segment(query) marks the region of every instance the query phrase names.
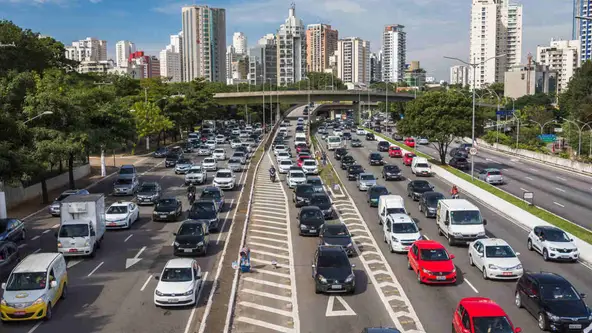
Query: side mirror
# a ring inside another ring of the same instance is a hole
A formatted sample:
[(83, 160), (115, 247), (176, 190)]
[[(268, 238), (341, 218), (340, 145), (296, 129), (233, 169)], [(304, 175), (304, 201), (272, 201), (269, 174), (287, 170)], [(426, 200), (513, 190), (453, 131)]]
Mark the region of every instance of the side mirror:
[(581, 298), (586, 298), (586, 294), (584, 293), (582, 293), (580, 294)]
[(569, 241), (574, 242), (574, 239), (572, 238), (569, 239), (571, 240)]
[(155, 280), (160, 280), (160, 276), (156, 275), (155, 277), (154, 275)]
[(487, 220), (485, 219), (483, 219), (483, 225), (487, 225)]
[(313, 264), (310, 266), (314, 269), (316, 266)]
[(518, 256), (520, 255), (520, 252), (516, 252), (515, 255)]
[(355, 264), (351, 264), (351, 267), (354, 268), (357, 266)]
[(387, 232), (391, 232), (391, 228), (387, 228)]
[(177, 233), (175, 232), (172, 234), (175, 236), (177, 236)]
[(4, 291), (6, 288), (6, 283), (2, 283), (1, 286), (1, 287)]
[(52, 289), (57, 288), (58, 284), (57, 281), (53, 280), (55, 281), (51, 281), (50, 284), (50, 288)]
[(444, 220), (444, 225), (447, 225), (447, 227), (450, 223), (447, 219), (445, 222)]
[(419, 231), (424, 230), (420, 227), (418, 227), (418, 229)]
[(517, 327), (514, 332), (517, 333), (521, 333), (522, 331), (523, 330), (519, 327)]
[(195, 279), (201, 279), (202, 277), (202, 273), (200, 272), (198, 272), (195, 277)]
[(453, 254), (451, 254), (449, 255), (450, 259), (455, 259), (455, 255)]
[(485, 256), (484, 255), (484, 253), (482, 252), (478, 252), (478, 256), (481, 257)]

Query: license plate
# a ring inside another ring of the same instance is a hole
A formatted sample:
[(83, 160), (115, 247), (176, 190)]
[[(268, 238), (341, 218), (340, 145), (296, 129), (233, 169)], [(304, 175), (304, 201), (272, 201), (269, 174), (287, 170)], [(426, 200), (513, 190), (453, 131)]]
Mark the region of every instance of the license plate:
[(187, 253), (191, 253), (192, 251), (192, 249), (184, 249), (184, 252)]
[(582, 325), (580, 324), (569, 324), (569, 329), (581, 329), (582, 327)]
[(13, 315), (19, 316), (23, 316), (27, 313), (24, 311), (17, 311), (13, 313), (15, 314)]
[(511, 276), (512, 274), (512, 272), (503, 272), (502, 275), (505, 276)]
[(436, 280), (446, 280), (446, 277), (444, 276), (438, 276), (437, 275)]
[(116, 223), (108, 223), (108, 226), (116, 226)]
[(333, 285), (332, 284), (331, 289), (342, 289), (342, 285)]
[(176, 299), (168, 299), (168, 302), (171, 303), (178, 303), (178, 300)]
[(78, 250), (76, 249), (70, 249), (69, 252), (78, 252)]
[(143, 199), (144, 202), (148, 202), (151, 200), (149, 199)]
[(167, 218), (167, 215), (161, 215), (158, 217), (163, 218)]
[(309, 233), (316, 233), (316, 230), (315, 229), (311, 229), (310, 228)]
[(561, 255), (561, 258), (570, 258), (570, 256), (566, 255)]
[(403, 250), (408, 251), (409, 247), (410, 246), (405, 246), (404, 245)]

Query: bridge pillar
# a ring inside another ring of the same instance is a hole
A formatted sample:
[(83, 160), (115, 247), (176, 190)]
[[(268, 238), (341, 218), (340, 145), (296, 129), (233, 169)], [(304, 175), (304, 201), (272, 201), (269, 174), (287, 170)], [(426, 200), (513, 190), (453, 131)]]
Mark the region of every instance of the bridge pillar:
[(332, 120), (335, 119), (335, 110), (331, 109), (330, 112), (329, 120), (330, 119)]
[[(361, 114), (362, 114), (361, 103), (358, 101), (354, 101), (353, 104), (353, 119), (354, 117), (355, 121), (360, 122)], [(357, 109), (356, 107), (357, 104)]]

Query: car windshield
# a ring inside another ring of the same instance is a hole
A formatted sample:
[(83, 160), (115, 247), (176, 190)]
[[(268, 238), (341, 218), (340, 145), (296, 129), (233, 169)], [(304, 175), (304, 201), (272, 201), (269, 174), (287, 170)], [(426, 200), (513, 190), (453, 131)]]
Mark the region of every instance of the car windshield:
[(56, 200), (57, 201), (61, 201), (68, 197), (68, 196), (72, 195), (72, 193), (68, 193), (66, 194), (62, 193)]
[(314, 193), (314, 189), (312, 186), (308, 185), (303, 185), (305, 186), (298, 186), (296, 189), (296, 194), (299, 195), (310, 194)]
[(288, 160), (282, 160), (281, 162), (280, 160), (280, 165), (289, 166), (293, 165), (292, 164), (292, 162)]
[(421, 248), (420, 253), (421, 260), (428, 261), (445, 261), (449, 260), (449, 257), (447, 253), (444, 249), (422, 249)]
[(408, 222), (410, 223), (394, 223), (393, 226), (393, 233), (415, 233), (419, 232), (417, 227), (415, 223)]
[(213, 153), (221, 154), (225, 153), (225, 150), (223, 149), (217, 149), (213, 151), (215, 152)]
[(330, 203), (330, 201), (328, 197), (324, 195), (319, 195), (317, 196), (313, 196), (311, 199), (310, 204), (314, 206), (315, 205), (329, 205)]
[(68, 224), (66, 225), (62, 225), (59, 232), (59, 237), (69, 238), (70, 237), (85, 237), (89, 236), (89, 229), (88, 225), (84, 224)]
[(505, 316), (496, 316), (492, 317), (473, 317), (474, 333), (510, 333), (514, 332), (512, 326), (508, 320)]
[(374, 160), (378, 160), (383, 158), (382, 157), (381, 155), (377, 153), (374, 153), (370, 155), (370, 158)]
[(203, 233), (203, 228), (201, 224), (197, 223), (186, 223), (182, 224), (177, 234), (177, 235), (186, 236), (201, 236)]
[(571, 241), (567, 234), (561, 230), (553, 229), (547, 229), (549, 230), (545, 230), (544, 234), (545, 238), (546, 241), (555, 242), (569, 242)]
[(324, 253), (318, 257), (317, 267), (322, 268), (332, 268), (347, 267), (351, 267), (348, 259), (346, 255), (341, 253), (329, 254)]
[(115, 184), (118, 185), (128, 185), (132, 184), (132, 179), (122, 179), (120, 178), (116, 180)]
[(314, 210), (305, 210), (301, 211), (301, 221), (310, 220), (323, 219), (323, 215), (321, 211), (316, 209)]
[(501, 175), (501, 172), (496, 170), (489, 170), (488, 172), (487, 170), (487, 174), (488, 176), (497, 175)]
[(464, 163), (468, 162), (466, 158), (457, 158), (456, 161), (458, 163)]
[(416, 155), (414, 154), (406, 154), (407, 157), (410, 158), (416, 157)]
[(323, 236), (326, 237), (334, 237), (345, 238), (349, 237), (349, 234), (347, 229), (345, 225), (340, 225), (336, 226), (329, 226), (323, 229)]
[(140, 192), (155, 192), (157, 189), (156, 185), (150, 184), (145, 184), (147, 185), (142, 185), (139, 191)]
[(201, 198), (206, 199), (219, 199), (221, 198), (221, 194), (219, 191), (213, 190), (208, 190), (206, 189), (202, 191)]
[(427, 197), (426, 201), (429, 207), (430, 206), (436, 206), (438, 201), (445, 198), (444, 197), (443, 195), (431, 195)]
[(197, 202), (199, 203), (194, 203), (191, 208), (192, 212), (197, 213), (211, 213), (216, 211), (216, 209), (214, 205), (209, 203), (201, 203)]
[(357, 165), (358, 166), (354, 166), (350, 167), (349, 171), (350, 173), (353, 172), (359, 172), (363, 170), (363, 168), (361, 166)]
[(216, 178), (231, 178), (232, 176), (233, 175), (229, 172), (219, 172), (216, 174)]
[(11, 274), (6, 287), (6, 291), (14, 291), (37, 290), (41, 290), (46, 288), (46, 272), (25, 272), (21, 273), (15, 273)]
[(159, 148), (155, 151), (158, 153), (163, 153), (167, 152), (167, 149), (165, 148)]
[(370, 193), (370, 197), (373, 198), (377, 198), (381, 196), (382, 195), (386, 195), (388, 194), (388, 190), (384, 187), (378, 187), (374, 188), (371, 188)]
[(366, 174), (368, 175), (361, 175), (360, 178), (362, 180), (375, 180), (375, 179), (374, 175), (368, 174), (370, 175)]
[(211, 158), (207, 158), (202, 161), (206, 164), (214, 163), (216, 162), (215, 159)]
[(236, 157), (241, 158), (239, 157), (244, 157), (245, 155), (245, 153), (243, 152), (235, 152), (233, 156)]
[(187, 282), (192, 281), (192, 268), (165, 268), (159, 281), (168, 282)]
[(202, 170), (201, 167), (192, 167), (189, 171), (189, 173), (201, 173)]
[(414, 181), (413, 184), (414, 187), (417, 188), (421, 189), (424, 188), (430, 188), (430, 186), (429, 182), (425, 181)]
[(388, 166), (383, 169), (387, 172), (400, 172), (400, 169), (396, 166)]
[(337, 143), (341, 141), (342, 140), (338, 137), (329, 137), (328, 140), (329, 143)]
[(316, 166), (316, 165), (315, 161), (311, 160), (306, 160), (308, 161), (304, 161), (303, 164), (306, 166)]
[(562, 283), (560, 284), (545, 284), (541, 285), (541, 293), (544, 300), (557, 301), (568, 301), (581, 300), (579, 295), (572, 286), (566, 283)]
[(176, 199), (162, 199), (157, 202), (157, 208), (164, 207), (169, 207), (176, 206), (177, 202)]
[(406, 214), (406, 212), (404, 208), (400, 207), (395, 207), (397, 208), (387, 208), (386, 210), (387, 214)]
[(134, 169), (132, 168), (121, 168), (119, 172), (119, 174), (132, 174), (134, 173)]
[(317, 178), (310, 178), (312, 179), (307, 179), (307, 183), (313, 185), (322, 185), (322, 183), (321, 179)]
[(303, 178), (304, 176), (304, 174), (300, 172), (291, 172), (290, 174), (290, 178)]
[(119, 205), (115, 206), (110, 206), (106, 213), (107, 214), (127, 214), (128, 210), (128, 206), (126, 205)]
[(187, 159), (182, 159), (178, 161), (177, 164), (191, 164), (191, 161)]
[(477, 210), (475, 211), (454, 211), (450, 212), (451, 219), (451, 223), (455, 225), (477, 225), (482, 224), (481, 213)]
[(429, 168), (429, 164), (425, 163), (417, 163), (416, 166), (418, 168)]
[(485, 251), (486, 257), (491, 258), (512, 258), (516, 257), (516, 256), (514, 252), (510, 246), (506, 245), (503, 245), (499, 246), (487, 246), (485, 247)]

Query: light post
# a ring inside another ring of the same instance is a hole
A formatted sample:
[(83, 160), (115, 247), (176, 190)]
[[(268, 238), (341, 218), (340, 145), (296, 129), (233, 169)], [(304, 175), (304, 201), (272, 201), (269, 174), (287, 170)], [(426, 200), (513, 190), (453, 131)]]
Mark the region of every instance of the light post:
[(529, 119), (528, 121), (529, 121), (538, 125), (539, 125), (540, 129), (540, 134), (543, 135), (543, 133), (545, 126), (551, 123), (555, 123), (557, 122), (556, 120), (552, 120), (542, 124), (539, 122), (532, 120)]
[[(578, 120), (574, 121), (564, 118), (560, 118), (567, 122), (571, 124), (574, 124), (578, 130), (579, 135), (578, 146), (578, 155), (579, 157), (581, 153), (582, 139), (582, 135), (583, 129), (587, 126), (589, 127), (592, 132), (592, 128), (590, 125), (592, 122), (584, 123)], [(580, 126), (579, 126), (577, 122), (578, 122), (584, 125)], [(589, 151), (592, 152), (592, 150)]]
[[(458, 58), (444, 56), (445, 59), (455, 60), (464, 64), (471, 67), (473, 71), (473, 79), (472, 114), (472, 128), (471, 143), (475, 146), (475, 124), (476, 102), (476, 71), (477, 67), (493, 59), (505, 56), (507, 55), (505, 54), (495, 56), (491, 57), (483, 61), (475, 63), (470, 63)], [(471, 179), (474, 180), (474, 155), (471, 154)]]
[(308, 81), (308, 105), (310, 105), (310, 100), (311, 84), (310, 79), (307, 77), (303, 78)]
[(273, 124), (273, 95), (271, 94), (272, 92), (272, 80), (271, 78), (267, 78), (267, 81), (269, 81), (270, 87), (269, 92), (270, 90), (270, 102), (269, 100), (270, 106), (270, 124)]
[[(262, 110), (263, 116), (262, 121), (263, 133), (265, 136), (266, 131), (265, 114), (265, 86), (266, 80), (264, 79), (262, 81)], [(262, 74), (260, 77), (262, 77), (263, 78)]]
[[(488, 87), (486, 85), (485, 89), (492, 93), (496, 96), (497, 100), (497, 104), (496, 123), (496, 143), (499, 144), (499, 132), (500, 128), (499, 127), (500, 117), (501, 117), (499, 113), (500, 109), (501, 99), (499, 95), (494, 91)], [(507, 122), (507, 115), (506, 117), (506, 124)]]
[(54, 113), (51, 111), (44, 111), (44, 112), (29, 119), (22, 123), (25, 124), (26, 124), (32, 121), (45, 115), (50, 115)]

